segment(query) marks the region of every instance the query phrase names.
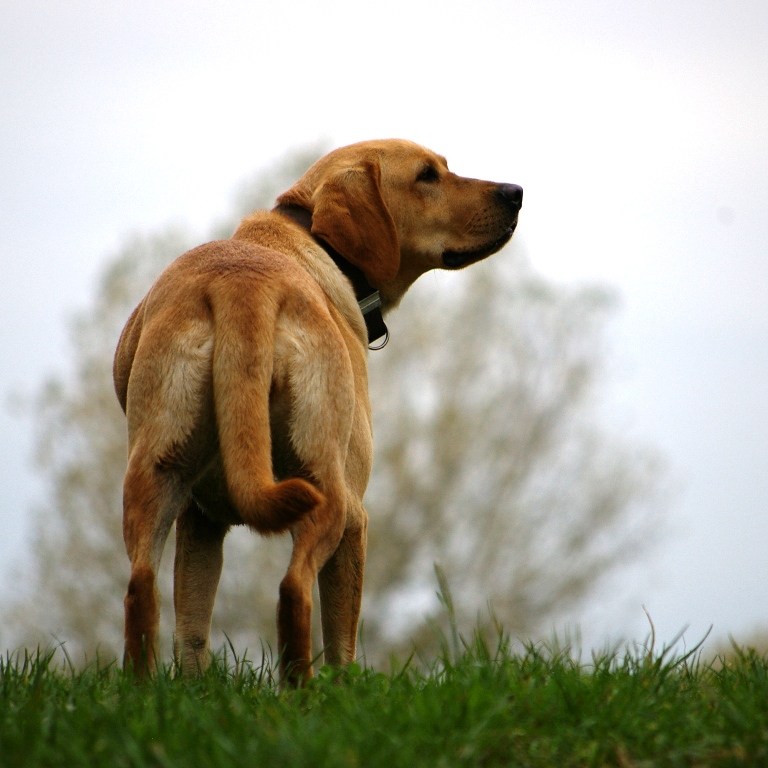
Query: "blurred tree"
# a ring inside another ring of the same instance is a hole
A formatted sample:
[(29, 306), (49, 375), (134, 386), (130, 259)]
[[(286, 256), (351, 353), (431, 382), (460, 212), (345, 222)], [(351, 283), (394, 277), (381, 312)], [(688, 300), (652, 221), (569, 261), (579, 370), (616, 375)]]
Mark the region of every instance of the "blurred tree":
[[(557, 288), (531, 273), (523, 258), (508, 251), (468, 270), (420, 281), (390, 320), (392, 343), (370, 357), (372, 399), (376, 431), (376, 461), (367, 503), (371, 517), (363, 617), (364, 647), (369, 661), (380, 662), (389, 651), (406, 648), (413, 638), (427, 651), (432, 640), (424, 616), (439, 616), (432, 565), (439, 562), (450, 584), (457, 622), (471, 628), (488, 600), (506, 630), (523, 636), (544, 629), (563, 609), (576, 607), (607, 572), (641, 553), (658, 518), (659, 464), (653, 451), (635, 447), (599, 427), (596, 397), (604, 353), (602, 337), (611, 302), (605, 291)], [(170, 231), (129, 241), (107, 269), (94, 306), (74, 324), (74, 378), (49, 380), (37, 400), (38, 464), (50, 483), (50, 503), (38, 511), (34, 556), (20, 601), (6, 610), (5, 644), (48, 642), (53, 634), (70, 649), (109, 656), (122, 652), (122, 601), (129, 570), (121, 539), (121, 486), (125, 463), (125, 424), (110, 383), (112, 353), (124, 321), (165, 265), (193, 244), (189, 233)], [(289, 536), (267, 541), (238, 528), (226, 539), (224, 571), (214, 614), (214, 633), (225, 631), (237, 649), (253, 648), (257, 635), (274, 647), (274, 605), (290, 549)], [(214, 228), (215, 237), (227, 237), (243, 214), (271, 204), (323, 151), (318, 145), (292, 155), (243, 186), (232, 219)], [(172, 536), (164, 558), (162, 637), (168, 651), (172, 633), (171, 565)]]
[(605, 356), (603, 333), (614, 300), (604, 289), (556, 287), (531, 272), (524, 258), (504, 253), (460, 273), (435, 273), (435, 280), (416, 285), (390, 323), (393, 340), (385, 355), (370, 357), (371, 385), (376, 441), (375, 469), (369, 491), (371, 555), (367, 564), (364, 618), (367, 647), (409, 650), (415, 639), (422, 648), (435, 648), (435, 623), (447, 635), (448, 615), (438, 601), (433, 563), (438, 563), (450, 588), (453, 616), (465, 633), (498, 619), (508, 633), (524, 637), (547, 630), (555, 617), (573, 613), (605, 575), (634, 560), (652, 541), (661, 516), (663, 466), (656, 451), (632, 444), (600, 426), (597, 397)]

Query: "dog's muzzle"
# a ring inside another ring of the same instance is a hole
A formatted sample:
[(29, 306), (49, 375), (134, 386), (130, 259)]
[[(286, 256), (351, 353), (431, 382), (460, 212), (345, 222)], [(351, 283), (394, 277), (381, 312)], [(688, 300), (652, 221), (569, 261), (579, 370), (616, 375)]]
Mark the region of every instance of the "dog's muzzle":
[(500, 250), (511, 238), (517, 225), (519, 212), (522, 206), (523, 190), (518, 184), (498, 184), (494, 191), (494, 195), (505, 211), (499, 217), (507, 222), (506, 227), (497, 238), (477, 248), (454, 251), (444, 251), (442, 258), (445, 267), (451, 269), (457, 269), (485, 258)]

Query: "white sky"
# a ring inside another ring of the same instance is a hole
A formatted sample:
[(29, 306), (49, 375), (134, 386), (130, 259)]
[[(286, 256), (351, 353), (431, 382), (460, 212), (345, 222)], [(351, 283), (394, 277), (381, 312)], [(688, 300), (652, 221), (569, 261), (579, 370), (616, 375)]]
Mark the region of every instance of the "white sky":
[(600, 281), (618, 287), (624, 306), (610, 334), (617, 376), (605, 407), (611, 418), (665, 451), (679, 490), (666, 541), (643, 570), (613, 586), (581, 619), (585, 637), (647, 635), (644, 603), (663, 641), (690, 624), (686, 639), (693, 644), (714, 623), (714, 636), (743, 635), (768, 623), (768, 177), (768, 4), (761, 0), (594, 0), (389, 2), (380, 6), (358, 2), (290, 3), (73, 0), (67, 3), (27, 0), (23, 3), (0, 2), (0, 516), (0, 574), (23, 557), (31, 504), (44, 492), (30, 465), (31, 426), (4, 407), (11, 392), (31, 393), (47, 373), (67, 370), (66, 320), (91, 299), (99, 270), (127, 233), (183, 221), (202, 234), (229, 209), (237, 183), (290, 148), (324, 138), (334, 145), (391, 135), (414, 139), (446, 155), (453, 169), (464, 175), (520, 183), (526, 192), (517, 238), (538, 270), (556, 281)]

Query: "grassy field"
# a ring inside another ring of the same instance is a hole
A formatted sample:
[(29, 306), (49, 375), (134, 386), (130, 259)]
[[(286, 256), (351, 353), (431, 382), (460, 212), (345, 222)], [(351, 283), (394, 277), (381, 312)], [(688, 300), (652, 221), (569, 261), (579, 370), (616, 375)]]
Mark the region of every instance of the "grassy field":
[(768, 766), (768, 658), (747, 652), (737, 653), (728, 664), (704, 664), (694, 655), (674, 658), (668, 653), (607, 654), (579, 664), (567, 653), (534, 646), (514, 654), (504, 638), (492, 647), (477, 639), (457, 652), (446, 650), (429, 671), (408, 667), (385, 674), (353, 667), (341, 673), (325, 668), (303, 691), (279, 691), (269, 665), (220, 657), (201, 680), (185, 680), (166, 670), (150, 683), (137, 684), (113, 665), (76, 671), (52, 664), (53, 655), (6, 654), (0, 669), (0, 766), (271, 766), (558, 766)]

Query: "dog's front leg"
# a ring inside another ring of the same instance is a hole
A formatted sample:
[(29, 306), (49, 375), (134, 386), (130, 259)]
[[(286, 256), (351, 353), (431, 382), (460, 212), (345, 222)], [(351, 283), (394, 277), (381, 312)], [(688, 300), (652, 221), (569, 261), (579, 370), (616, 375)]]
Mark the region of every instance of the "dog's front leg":
[(355, 662), (357, 631), (361, 604), (366, 546), (367, 514), (361, 505), (359, 514), (348, 526), (338, 547), (318, 575), (325, 663), (336, 666), (342, 666)]
[(223, 542), (229, 526), (208, 518), (199, 508), (196, 502), (192, 501), (177, 521), (176, 536), (176, 551), (174, 567), (174, 601), (176, 620), (176, 628), (174, 640), (175, 653), (185, 675), (192, 675), (204, 672), (210, 660), (210, 646), (209, 641), (212, 611), (223, 564)]

